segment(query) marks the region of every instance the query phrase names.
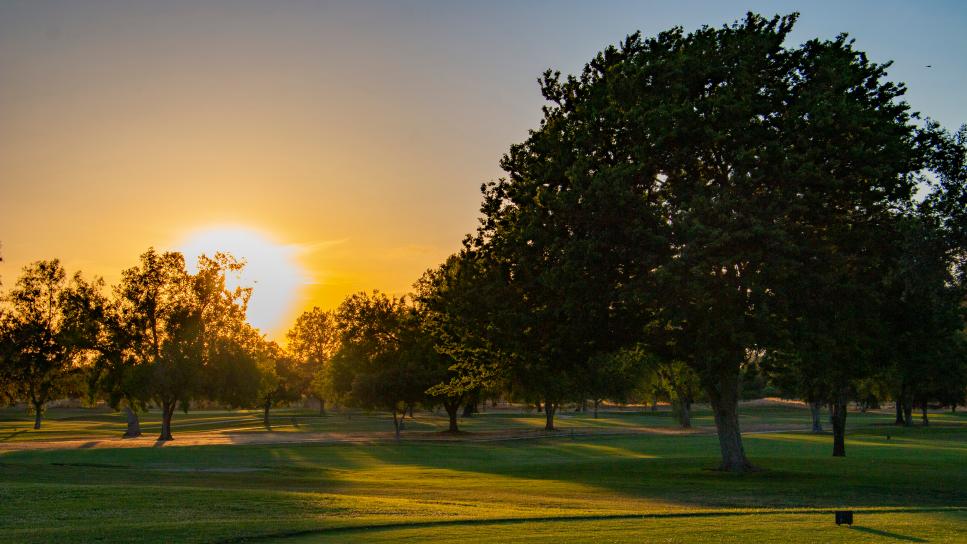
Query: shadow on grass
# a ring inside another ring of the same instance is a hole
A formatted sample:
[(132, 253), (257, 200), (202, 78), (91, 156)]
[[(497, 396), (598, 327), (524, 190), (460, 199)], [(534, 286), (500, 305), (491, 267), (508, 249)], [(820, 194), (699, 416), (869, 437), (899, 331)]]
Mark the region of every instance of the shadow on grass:
[(0, 441), (7, 441), (17, 436), (27, 432), (26, 428), (21, 430), (19, 430), (11, 432), (11, 433), (0, 438)]
[(855, 525), (851, 527), (854, 530), (869, 534), (890, 538), (906, 542), (928, 542), (928, 541), (920, 538), (876, 529)]

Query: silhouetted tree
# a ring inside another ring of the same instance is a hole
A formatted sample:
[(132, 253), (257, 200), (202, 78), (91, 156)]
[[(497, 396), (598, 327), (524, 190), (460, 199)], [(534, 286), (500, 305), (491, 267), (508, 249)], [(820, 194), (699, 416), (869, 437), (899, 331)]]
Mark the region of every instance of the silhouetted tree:
[[(796, 21), (796, 15), (767, 19), (750, 13), (743, 21), (719, 28), (704, 27), (687, 35), (679, 27), (645, 40), (636, 35), (596, 56), (579, 76), (563, 79), (549, 70), (540, 81), (547, 101), (541, 126), (502, 161), (510, 179), (486, 187), (482, 238), (505, 256), (508, 281), (526, 302), (520, 329), (538, 341), (529, 360), (547, 361), (549, 368), (568, 368), (614, 339), (624, 339), (630, 321), (645, 329), (648, 349), (664, 359), (682, 361), (696, 372), (713, 408), (724, 470), (741, 471), (751, 468), (742, 445), (737, 412), (739, 369), (758, 352), (784, 343), (792, 314), (789, 305), (803, 275), (822, 272), (827, 263), (810, 261), (812, 256), (830, 254), (833, 241), (824, 235), (879, 221), (893, 203), (911, 198), (912, 174), (921, 168), (906, 104), (898, 100), (904, 87), (884, 81), (886, 66), (873, 64), (844, 36), (787, 49), (783, 44)], [(858, 257), (853, 248), (836, 263)]]
[(58, 259), (46, 261), (38, 261), (26, 266), (14, 286), (5, 298), (7, 306), (0, 323), (0, 340), (4, 373), (7, 377), (11, 395), (29, 403), (35, 414), (34, 429), (40, 429), (46, 403), (68, 391), (64, 388), (71, 383), (70, 378), (78, 372), (77, 357), (82, 349), (80, 328), (86, 324), (79, 321), (72, 295), (73, 290), (85, 289), (87, 285), (78, 273), (70, 282)]

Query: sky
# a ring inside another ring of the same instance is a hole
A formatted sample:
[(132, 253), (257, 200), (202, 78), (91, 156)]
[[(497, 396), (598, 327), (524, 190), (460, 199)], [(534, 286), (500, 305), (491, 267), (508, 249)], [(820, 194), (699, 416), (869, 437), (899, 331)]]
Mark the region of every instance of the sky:
[(802, 13), (789, 45), (848, 32), (875, 62), (895, 61), (889, 79), (906, 82), (910, 106), (953, 130), (967, 119), (967, 2), (730, 2), (724, 1), (624, 2), (522, 2), (96, 1), (0, 0), (0, 257), (0, 282), (9, 287), (25, 263), (59, 257), (68, 270), (103, 277), (110, 284), (149, 247), (207, 253), (222, 240), (244, 253), (256, 278), (250, 319), (271, 337), (281, 338), (300, 312), (315, 305), (330, 310), (351, 292), (374, 289), (402, 295), (425, 270), (442, 262), (476, 226), (481, 183), (500, 177), (499, 158), (539, 122), (542, 102), (536, 79), (547, 67), (574, 74), (597, 52), (638, 29), (649, 36), (678, 24), (688, 29), (731, 22), (750, 10), (766, 14)]

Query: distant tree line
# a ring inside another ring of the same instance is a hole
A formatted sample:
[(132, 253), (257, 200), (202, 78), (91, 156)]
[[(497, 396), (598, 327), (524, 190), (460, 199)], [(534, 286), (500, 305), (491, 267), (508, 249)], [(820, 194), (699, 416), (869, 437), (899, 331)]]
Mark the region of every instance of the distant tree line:
[(335, 311), (306, 311), (289, 334), (287, 350), (265, 340), (243, 320), (249, 290), (225, 288), (225, 277), (241, 265), (226, 254), (200, 260), (197, 274), (188, 274), (180, 254), (147, 252), (106, 298), (99, 284), (75, 275), (69, 282), (57, 261), (32, 264), (7, 295), (3, 318), (4, 393), (31, 404), (39, 420), (45, 403), (76, 383), (79, 360), (87, 361), (89, 389), (133, 416), (150, 403), (162, 408), (168, 439), (172, 411), (200, 397), (238, 406), (258, 405), (268, 411), (275, 404), (313, 396), (325, 414), (326, 403), (392, 412), (397, 436), (414, 407), (441, 406), (449, 415), (451, 432), (480, 402), (498, 397), (532, 405), (544, 413), (549, 432), (560, 409), (576, 405), (596, 411), (601, 402), (670, 402), (682, 426), (689, 426), (692, 403), (709, 402), (717, 427), (723, 471), (749, 471), (737, 415), (742, 391), (754, 386), (809, 403), (815, 430), (822, 430), (821, 408), (830, 407), (834, 455), (843, 456), (847, 405), (896, 401), (896, 423), (910, 425), (918, 407), (926, 424), (928, 407), (962, 405), (967, 389), (965, 314), (967, 279), (967, 126), (953, 134), (912, 112), (902, 98), (905, 88), (886, 79), (888, 64), (875, 64), (844, 35), (786, 47), (796, 14), (768, 19), (751, 13), (734, 24), (687, 33), (677, 27), (648, 39), (636, 34), (600, 53), (575, 77), (548, 71), (539, 80), (546, 104), (540, 125), (500, 160), (507, 177), (483, 185), (480, 226), (465, 238), (462, 249), (418, 279), (411, 295), (396, 297), (378, 292), (352, 294)]

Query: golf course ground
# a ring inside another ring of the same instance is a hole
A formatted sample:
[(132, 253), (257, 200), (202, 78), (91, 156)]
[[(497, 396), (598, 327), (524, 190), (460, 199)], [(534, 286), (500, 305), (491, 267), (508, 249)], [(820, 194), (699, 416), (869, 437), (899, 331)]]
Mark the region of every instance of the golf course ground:
[[(562, 412), (555, 432), (543, 432), (543, 414), (510, 408), (494, 409), (461, 420), (461, 434), (446, 434), (446, 415), (418, 411), (406, 424), (401, 442), (393, 440), (390, 416), (363, 413), (319, 415), (309, 410), (275, 410), (267, 431), (260, 411), (196, 411), (174, 415), (174, 442), (155, 442), (160, 426), (157, 410), (142, 417), (143, 438), (123, 440), (124, 415), (103, 409), (50, 409), (41, 430), (32, 430), (33, 417), (17, 409), (0, 409), (0, 540), (4, 542), (287, 542), (753, 542), (757, 544), (804, 542), (967, 542), (967, 415), (932, 411), (930, 426), (895, 427), (890, 409), (848, 414), (847, 458), (832, 458), (831, 434), (809, 434), (809, 410), (791, 403), (757, 401), (741, 405), (745, 449), (758, 471), (739, 475), (717, 471), (718, 445), (710, 411), (698, 407), (690, 431), (681, 431), (667, 410), (604, 410), (597, 419), (588, 413)], [(856, 514), (853, 527), (835, 525), (832, 511), (849, 508)]]

